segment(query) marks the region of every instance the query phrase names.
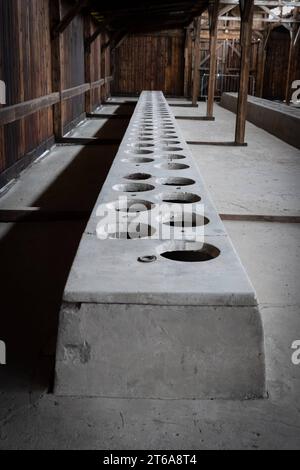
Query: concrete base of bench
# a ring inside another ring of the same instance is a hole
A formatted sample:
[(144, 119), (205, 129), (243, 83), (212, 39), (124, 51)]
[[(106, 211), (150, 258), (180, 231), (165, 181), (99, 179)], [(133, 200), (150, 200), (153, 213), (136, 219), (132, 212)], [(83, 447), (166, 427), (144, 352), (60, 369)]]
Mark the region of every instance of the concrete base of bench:
[[(247, 120), (257, 126), (263, 129), (282, 140), (295, 147), (300, 149), (300, 135), (299, 131), (300, 125), (300, 108), (290, 107), (282, 103), (278, 103), (263, 99), (250, 96), (248, 96), (248, 103)], [(237, 94), (231, 93), (223, 93), (221, 101), (221, 106), (230, 111), (236, 113), (237, 109)]]
[(91, 396), (129, 398), (202, 399), (220, 398), (229, 399), (249, 399), (265, 397), (265, 383), (261, 321), (257, 307), (216, 307), (92, 304), (65, 304), (62, 310), (56, 372), (56, 394), (67, 396)]

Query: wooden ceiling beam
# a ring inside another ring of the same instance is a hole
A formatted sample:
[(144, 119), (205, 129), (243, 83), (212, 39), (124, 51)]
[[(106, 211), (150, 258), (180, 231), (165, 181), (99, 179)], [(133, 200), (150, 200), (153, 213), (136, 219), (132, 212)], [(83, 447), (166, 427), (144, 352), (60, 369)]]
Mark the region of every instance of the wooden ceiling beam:
[[(274, 18), (268, 18), (259, 16), (255, 16), (253, 21), (260, 21), (266, 23), (278, 23), (287, 24), (292, 23), (290, 24), (296, 23), (300, 23), (300, 20), (295, 19), (291, 18), (279, 18), (281, 19), (277, 20)], [(218, 18), (221, 21), (236, 21), (240, 22), (241, 18), (237, 16), (223, 16)]]
[(186, 4), (178, 4), (174, 5), (175, 6), (167, 5), (162, 4), (149, 7), (142, 6), (134, 8), (124, 8), (115, 10), (111, 9), (106, 10), (102, 8), (98, 8), (94, 5), (93, 8), (98, 14), (104, 17), (111, 16), (120, 17), (129, 16), (137, 14), (142, 14), (158, 12), (156, 13), (164, 12), (183, 11), (187, 8)]
[[(282, 6), (293, 7), (298, 7), (300, 6), (300, 2), (298, 1), (292, 1), (276, 0), (278, 1), (273, 0), (267, 1), (269, 0), (255, 0), (254, 3), (255, 6), (265, 6), (269, 7), (274, 8)], [(239, 4), (239, 0), (222, 0), (222, 4), (227, 5), (233, 5), (238, 6)]]
[(148, 14), (152, 16), (166, 14), (177, 16), (185, 14), (190, 16), (193, 19), (199, 12), (202, 13), (208, 3), (208, 0), (203, 0), (191, 1), (164, 3), (153, 5), (153, 2), (148, 2), (145, 6), (145, 2), (141, 2), (141, 5), (137, 5), (134, 7), (124, 8), (118, 8), (114, 9), (103, 6), (99, 7), (96, 3), (92, 4), (95, 11), (97, 11), (99, 15), (105, 18), (108, 15), (113, 15), (117, 19), (125, 18), (135, 16), (145, 16)]

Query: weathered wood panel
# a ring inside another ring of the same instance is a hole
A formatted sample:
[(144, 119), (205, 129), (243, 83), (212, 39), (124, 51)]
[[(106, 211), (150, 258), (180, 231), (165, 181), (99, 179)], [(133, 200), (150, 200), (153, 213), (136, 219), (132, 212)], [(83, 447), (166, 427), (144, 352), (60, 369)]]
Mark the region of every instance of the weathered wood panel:
[(115, 52), (114, 63), (114, 74), (113, 93), (122, 94), (137, 94), (144, 90), (162, 90), (166, 95), (183, 96), (184, 78), (184, 66), (185, 32), (180, 30), (168, 32), (163, 32), (155, 34), (130, 35)]
[[(102, 74), (101, 65), (101, 53), (102, 35), (99, 35), (97, 39), (92, 43), (91, 50), (91, 65), (92, 63), (91, 72), (91, 82), (95, 82), (103, 78)], [(101, 102), (101, 90), (99, 87), (92, 91), (92, 102), (93, 108), (97, 107)], [(97, 27), (93, 22), (91, 25), (91, 35), (96, 31)]]
[[(84, 47), (84, 20), (82, 15), (77, 15), (63, 33), (63, 70), (62, 74), (63, 80), (63, 89), (69, 89), (85, 83)], [(75, 120), (79, 116), (85, 112), (85, 99), (83, 95), (71, 99), (67, 102), (63, 104), (63, 120), (64, 126)], [(63, 17), (74, 6), (74, 2), (71, 0), (62, 0), (62, 11)]]
[[(49, 10), (49, 0), (0, 0), (0, 79), (5, 81), (7, 89), (7, 105), (12, 105), (51, 94), (51, 66), (50, 43)], [(25, 154), (29, 152), (52, 135), (52, 111), (49, 107), (19, 121), (4, 126), (0, 131), (0, 172), (12, 165)]]
[[(52, 0), (0, 0), (0, 79), (5, 81), (7, 88), (7, 107), (30, 101), (50, 95), (53, 91), (52, 82), (51, 36), (50, 7)], [(53, 110), (50, 105), (48, 108), (38, 110), (27, 117), (19, 119), (14, 122), (0, 126), (0, 173), (16, 164), (21, 158), (53, 137)], [(81, 86), (85, 83), (84, 28), (84, 15), (78, 15), (62, 34), (62, 78), (64, 90)], [(85, 111), (85, 97), (84, 93), (62, 103), (63, 123), (65, 127), (81, 116)], [(101, 71), (101, 37), (99, 36), (93, 43), (91, 47), (91, 83), (102, 79), (101, 73), (105, 68)], [(92, 101), (93, 107), (98, 106), (101, 100), (101, 94), (100, 87), (95, 87), (92, 92)], [(62, 15), (66, 14), (74, 5), (74, 0), (62, 0)], [(110, 75), (109, 59), (110, 49), (108, 48), (106, 54), (106, 69)], [(90, 17), (91, 33), (95, 31), (96, 27), (93, 21)], [(25, 108), (18, 105), (17, 109), (20, 115)]]
[(289, 31), (285, 27), (281, 26), (271, 31), (267, 44), (267, 49), (264, 79), (263, 94), (263, 98), (269, 99), (284, 100), (285, 96), (288, 64), (289, 57), (290, 37)]

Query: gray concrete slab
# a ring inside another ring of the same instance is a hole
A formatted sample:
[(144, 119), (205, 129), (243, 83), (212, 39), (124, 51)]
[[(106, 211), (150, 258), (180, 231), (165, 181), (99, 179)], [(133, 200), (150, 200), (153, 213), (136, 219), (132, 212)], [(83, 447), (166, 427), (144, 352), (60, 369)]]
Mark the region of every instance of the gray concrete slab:
[[(260, 305), (277, 305), (295, 306), (300, 305), (299, 278), (300, 252), (300, 224), (264, 223), (253, 222), (248, 223), (238, 222), (226, 222), (226, 227), (235, 246), (241, 257), (243, 263), (247, 268), (247, 272), (255, 287)], [(265, 257), (269, 261), (263, 266), (256, 262), (260, 257)]]

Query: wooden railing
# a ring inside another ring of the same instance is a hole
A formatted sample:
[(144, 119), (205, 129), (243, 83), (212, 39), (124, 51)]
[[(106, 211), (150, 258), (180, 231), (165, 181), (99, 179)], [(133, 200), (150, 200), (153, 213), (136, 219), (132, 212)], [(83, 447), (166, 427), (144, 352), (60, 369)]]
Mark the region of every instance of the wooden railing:
[(80, 96), (90, 91), (109, 83), (114, 79), (110, 76), (91, 83), (87, 83), (71, 88), (62, 91), (61, 93), (57, 92), (28, 101), (9, 106), (6, 106), (0, 109), (0, 126), (2, 126), (17, 121), (44, 109), (59, 103), (67, 101), (75, 97)]

